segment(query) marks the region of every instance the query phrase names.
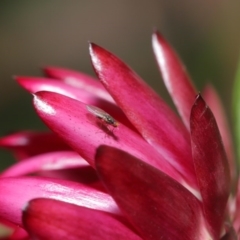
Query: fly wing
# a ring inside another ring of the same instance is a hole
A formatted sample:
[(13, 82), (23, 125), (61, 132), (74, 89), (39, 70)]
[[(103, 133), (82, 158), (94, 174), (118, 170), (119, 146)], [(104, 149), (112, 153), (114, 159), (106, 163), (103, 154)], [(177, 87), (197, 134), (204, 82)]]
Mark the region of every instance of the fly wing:
[(88, 105), (86, 107), (89, 112), (96, 116), (100, 118), (105, 119), (108, 114), (106, 112), (99, 108), (94, 106)]

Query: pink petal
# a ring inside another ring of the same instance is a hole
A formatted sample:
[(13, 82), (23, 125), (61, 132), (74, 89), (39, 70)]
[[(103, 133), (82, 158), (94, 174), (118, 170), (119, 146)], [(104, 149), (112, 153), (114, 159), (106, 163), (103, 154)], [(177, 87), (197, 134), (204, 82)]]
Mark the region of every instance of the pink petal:
[(16, 79), (21, 86), (31, 93), (35, 93), (39, 91), (46, 91), (55, 92), (67, 96), (85, 103), (85, 104), (98, 106), (98, 107), (103, 109), (113, 116), (114, 118), (119, 119), (122, 123), (131, 128), (134, 129), (133, 125), (129, 121), (124, 114), (121, 109), (118, 108), (115, 104), (104, 99), (96, 95), (95, 92), (88, 92), (83, 89), (78, 89), (72, 86), (67, 85), (66, 83), (46, 78), (34, 77), (16, 77)]
[(65, 151), (60, 152), (52, 152), (35, 156), (24, 160), (13, 165), (0, 174), (0, 177), (12, 177), (28, 175), (34, 175), (55, 178), (69, 180), (86, 184), (91, 187), (97, 189), (101, 191), (105, 191), (96, 174), (95, 170), (82, 158), (75, 152)]
[(189, 129), (189, 124), (190, 112), (195, 99), (196, 93), (197, 93), (185, 69), (185, 67), (180, 60), (172, 48), (163, 37), (161, 34), (156, 31), (152, 37), (152, 42), (154, 53), (166, 87), (173, 100), (176, 107), (186, 127)]
[(190, 126), (191, 128), (192, 146), (193, 158), (197, 177), (202, 197), (204, 213), (210, 227), (211, 232), (216, 239), (218, 239), (223, 222), (227, 201), (230, 191), (230, 179), (229, 168), (226, 156), (219, 131), (213, 114), (200, 95), (198, 95), (191, 112)]
[(115, 203), (110, 196), (102, 192), (93, 189), (78, 183), (56, 179), (44, 178), (24, 177), (18, 178), (0, 178), (0, 219), (2, 218), (15, 224), (21, 225), (21, 210), (26, 204), (26, 203), (32, 199), (41, 197), (61, 200), (62, 201), (102, 211), (109, 212), (116, 214), (120, 214), (118, 208)]
[(223, 107), (220, 99), (215, 89), (210, 85), (208, 85), (205, 89), (203, 95), (205, 100), (211, 109), (214, 115), (218, 125), (219, 130), (221, 134), (223, 142), (225, 148), (229, 163), (231, 174), (233, 180), (236, 179), (236, 165), (234, 156), (233, 145), (230, 129), (228, 125), (228, 122), (226, 118), (226, 114)]
[(165, 103), (149, 86), (126, 65), (114, 55), (100, 47), (94, 44), (90, 44), (90, 52), (94, 68), (103, 84), (111, 94), (118, 105), (124, 112), (128, 118), (147, 141), (150, 144), (156, 148), (161, 154), (168, 161), (185, 177), (187, 182), (196, 186), (197, 185), (192, 161), (189, 134), (185, 127), (170, 108)]
[[(109, 130), (108, 127), (115, 127), (105, 125), (94, 116), (87, 110), (86, 105), (78, 101), (56, 93), (46, 92), (37, 92), (34, 101), (35, 108), (38, 114), (49, 127), (62, 138), (76, 151), (94, 167), (95, 167), (94, 160), (95, 152), (98, 146), (104, 144), (116, 147), (117, 148), (122, 149), (143, 160), (157, 167), (174, 178), (183, 183), (182, 176), (157, 152), (138, 135), (120, 123), (115, 129)], [(194, 183), (188, 182), (190, 186)]]
[(81, 89), (86, 92), (93, 93), (97, 96), (111, 102), (115, 102), (106, 90), (99, 81), (88, 75), (72, 70), (63, 68), (53, 67), (47, 67), (43, 69), (46, 75), (46, 76), (57, 79), (61, 80), (71, 86)]
[(210, 239), (204, 227), (202, 212), (199, 202), (190, 192), (177, 182), (162, 172), (151, 166), (120, 150), (110, 147), (104, 146), (99, 148), (96, 155), (96, 162), (97, 170), (106, 187), (119, 206), (126, 217), (141, 234), (142, 238), (150, 240), (154, 239), (179, 239), (179, 238), (188, 240), (197, 239)]
[(116, 219), (113, 215), (98, 211), (55, 200), (49, 199), (35, 199), (30, 202), (23, 213), (23, 221), (24, 225), (32, 237), (38, 239), (49, 239), (53, 240), (66, 239), (76, 240), (83, 239), (107, 239), (140, 240), (142, 239), (120, 221)]
[(13, 165), (0, 174), (0, 177), (14, 177), (23, 175), (32, 174), (40, 171), (55, 170), (77, 167), (85, 167), (90, 165), (82, 158), (77, 153), (68, 151), (69, 152), (60, 151), (62, 152), (52, 152), (35, 156), (27, 159), (25, 161), (17, 162), (19, 163)]
[(10, 150), (14, 153), (17, 159), (20, 160), (31, 157), (32, 156), (52, 151), (63, 150), (70, 150), (70, 147), (66, 145), (63, 141), (54, 134), (50, 132), (44, 132), (28, 131), (24, 131), (22, 132), (17, 132), (4, 137), (0, 138), (0, 147)]

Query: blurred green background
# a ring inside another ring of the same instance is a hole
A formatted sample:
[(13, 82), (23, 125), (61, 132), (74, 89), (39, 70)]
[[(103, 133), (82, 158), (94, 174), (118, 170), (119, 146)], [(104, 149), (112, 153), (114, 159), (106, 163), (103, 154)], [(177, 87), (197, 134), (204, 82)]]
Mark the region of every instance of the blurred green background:
[[(14, 130), (45, 128), (33, 111), (31, 103), (31, 96), (19, 87), (11, 77), (15, 75), (41, 75), (41, 67), (49, 65), (68, 67), (94, 75), (88, 53), (88, 40), (92, 41), (112, 51), (126, 62), (169, 102), (170, 100), (163, 85), (155, 63), (151, 47), (151, 33), (154, 28), (158, 28), (175, 48), (185, 63), (198, 89), (201, 90), (209, 80), (216, 87), (224, 101), (228, 113), (230, 113), (231, 88), (236, 69), (239, 52), (240, 34), (239, 28), (240, 18), (240, 0), (204, 0), (200, 1), (184, 0), (180, 1), (172, 0), (154, 0), (150, 1), (136, 0), (131, 1), (127, 0), (116, 1), (104, 0), (96, 1), (88, 0), (70, 1), (58, 0), (24, 0), (20, 1), (2, 0), (0, 6), (0, 137)], [(12, 160), (8, 152), (0, 151), (0, 169), (10, 164)]]

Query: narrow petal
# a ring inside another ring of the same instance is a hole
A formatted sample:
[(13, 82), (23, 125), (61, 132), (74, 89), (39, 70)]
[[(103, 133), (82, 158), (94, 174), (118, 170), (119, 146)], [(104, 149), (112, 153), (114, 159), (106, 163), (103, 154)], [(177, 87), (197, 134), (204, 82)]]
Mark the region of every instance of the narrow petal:
[(67, 85), (66, 83), (46, 78), (34, 77), (28, 77), (18, 76), (20, 77), (15, 77), (18, 83), (24, 88), (31, 93), (35, 93), (41, 91), (48, 91), (58, 93), (67, 96), (85, 103), (89, 105), (94, 105), (105, 110), (115, 118), (119, 119), (121, 122), (130, 128), (135, 129), (126, 117), (120, 108), (117, 107), (115, 103), (110, 102), (96, 95), (94, 91), (86, 91), (83, 89), (79, 89), (72, 86)]
[(150, 144), (156, 148), (160, 152), (181, 174), (187, 178), (187, 182), (191, 182), (196, 183), (191, 155), (189, 134), (181, 121), (159, 96), (138, 76), (126, 65), (114, 55), (102, 48), (94, 44), (90, 44), (90, 52), (93, 66), (101, 81), (111, 94), (118, 105), (124, 112), (128, 118), (138, 130), (146, 140)]
[(66, 239), (76, 240), (83, 239), (99, 239), (140, 240), (142, 239), (112, 215), (103, 212), (90, 209), (63, 202), (50, 199), (36, 199), (31, 201), (23, 211), (23, 221), (24, 225), (30, 234), (34, 239), (49, 239), (53, 240)]
[(195, 99), (196, 93), (197, 93), (186, 71), (184, 66), (172, 48), (163, 37), (159, 32), (155, 32), (152, 37), (152, 43), (155, 56), (164, 81), (166, 87), (173, 100), (176, 107), (185, 125), (188, 130), (190, 128), (189, 124), (190, 112)]
[(70, 147), (68, 146), (56, 135), (50, 132), (45, 132), (27, 131), (23, 131), (21, 132), (17, 132), (4, 137), (0, 138), (0, 147), (4, 148), (13, 152), (17, 160), (22, 160), (38, 154), (54, 151), (61, 150), (70, 150)]
[(31, 199), (44, 197), (45, 198), (57, 199), (65, 202), (72, 203), (77, 205), (112, 213), (119, 215), (120, 213), (118, 207), (110, 196), (102, 192), (93, 189), (81, 184), (70, 181), (66, 181), (57, 179), (29, 177), (17, 177), (15, 178), (0, 178), (0, 220), (1, 218), (16, 224), (21, 225), (21, 210), (26, 204)]
[(210, 239), (204, 227), (202, 211), (198, 200), (185, 188), (162, 172), (151, 166), (120, 150), (111, 147), (103, 146), (98, 149), (96, 156), (96, 165), (99, 176), (103, 181), (106, 187), (121, 209), (127, 218), (139, 232), (144, 239), (152, 240), (153, 239), (179, 239), (179, 235), (183, 239)]
[[(86, 105), (78, 101), (56, 93), (46, 92), (39, 92), (35, 94), (34, 103), (35, 108), (38, 114), (49, 127), (62, 138), (76, 151), (94, 167), (95, 167), (94, 160), (95, 154), (97, 147), (103, 144), (109, 145), (124, 150), (141, 159), (157, 167), (177, 180), (183, 183), (183, 177), (161, 155), (137, 134), (124, 126), (123, 124), (119, 123), (117, 127), (109, 126), (101, 122), (97, 117), (93, 115), (87, 110)], [(191, 187), (195, 187), (192, 182), (188, 182)]]
[(40, 171), (52, 170), (56, 170), (77, 167), (85, 167), (90, 165), (81, 157), (77, 153), (68, 151), (61, 151), (59, 152), (52, 152), (44, 154), (42, 154), (32, 157), (13, 165), (0, 174), (0, 177), (14, 177), (24, 175), (33, 174)]
[(114, 101), (110, 95), (102, 85), (101, 83), (92, 77), (86, 74), (81, 73), (73, 70), (63, 68), (53, 67), (47, 67), (43, 69), (46, 75), (46, 76), (57, 79), (61, 80), (69, 85), (70, 85), (76, 88), (82, 89), (82, 90), (90, 93), (94, 93), (95, 95), (100, 97), (108, 101), (113, 102), (115, 102)]
[(191, 111), (191, 117), (190, 121), (192, 142), (192, 151), (195, 168), (200, 190), (202, 196), (204, 213), (213, 235), (217, 240), (219, 237), (221, 228), (223, 224), (224, 215), (226, 209), (226, 205), (230, 190), (230, 177), (229, 168), (226, 156), (219, 131), (214, 117), (211, 111), (199, 94)]
[(226, 116), (227, 116), (225, 112), (220, 99), (216, 91), (213, 86), (209, 85), (204, 89), (203, 96), (207, 104), (208, 104), (214, 115), (221, 135), (228, 159), (231, 175), (231, 179), (234, 180), (236, 179), (236, 164), (234, 156), (233, 145), (230, 129), (228, 125), (228, 120), (227, 122)]

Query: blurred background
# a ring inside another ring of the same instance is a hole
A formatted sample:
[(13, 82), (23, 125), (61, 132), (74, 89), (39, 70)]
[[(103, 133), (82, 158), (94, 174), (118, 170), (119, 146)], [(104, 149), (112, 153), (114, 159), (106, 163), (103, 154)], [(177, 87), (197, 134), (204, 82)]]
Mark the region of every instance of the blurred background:
[[(13, 75), (41, 76), (41, 67), (49, 65), (71, 68), (94, 75), (88, 53), (88, 40), (92, 41), (108, 49), (124, 60), (164, 98), (168, 101), (171, 101), (162, 83), (161, 78), (155, 63), (151, 46), (151, 35), (154, 28), (160, 30), (180, 55), (197, 87), (200, 91), (209, 81), (215, 86), (223, 100), (229, 115), (231, 106), (231, 90), (238, 60), (240, 43), (240, 32), (239, 28), (240, 18), (240, 2), (236, 0), (204, 0), (200, 1), (184, 0), (179, 1), (171, 0), (154, 0), (150, 1), (138, 0), (131, 1), (127, 0), (116, 1), (104, 0), (97, 1), (87, 0), (44, 0), (40, 1), (32, 0), (13, 1), (9, 0), (1, 0), (0, 5), (0, 137), (15, 130), (26, 129), (44, 129), (43, 125), (34, 112), (31, 102), (31, 95), (21, 89), (13, 79)], [(2, 169), (12, 161), (10, 155), (4, 151), (0, 152), (0, 169)]]

